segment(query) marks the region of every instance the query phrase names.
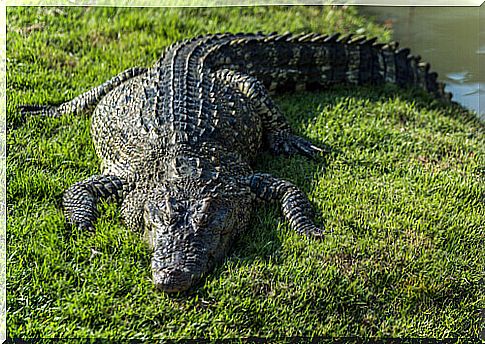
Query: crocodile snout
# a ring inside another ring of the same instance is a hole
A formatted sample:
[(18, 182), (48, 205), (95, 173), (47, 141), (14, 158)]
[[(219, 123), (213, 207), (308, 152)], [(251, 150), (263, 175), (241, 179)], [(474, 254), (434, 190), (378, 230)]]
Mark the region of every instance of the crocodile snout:
[(188, 290), (192, 285), (194, 281), (192, 275), (188, 272), (177, 269), (163, 269), (159, 270), (153, 270), (153, 281), (157, 289), (169, 293), (180, 292)]

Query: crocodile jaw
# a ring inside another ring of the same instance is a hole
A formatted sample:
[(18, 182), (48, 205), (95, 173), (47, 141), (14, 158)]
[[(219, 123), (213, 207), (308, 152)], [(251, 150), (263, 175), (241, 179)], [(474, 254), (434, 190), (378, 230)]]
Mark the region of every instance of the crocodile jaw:
[(194, 282), (198, 280), (196, 277), (189, 272), (179, 269), (175, 268), (155, 269), (152, 269), (153, 283), (157, 289), (168, 293), (182, 292), (187, 290), (191, 287)]

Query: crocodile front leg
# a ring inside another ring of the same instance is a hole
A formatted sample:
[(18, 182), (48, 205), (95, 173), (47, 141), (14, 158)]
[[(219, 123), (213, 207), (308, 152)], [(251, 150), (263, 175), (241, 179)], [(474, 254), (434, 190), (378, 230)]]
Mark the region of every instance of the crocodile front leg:
[(294, 185), (288, 181), (277, 178), (269, 174), (256, 173), (246, 178), (245, 182), (250, 188), (251, 192), (264, 201), (280, 201), (284, 216), (289, 222), (292, 229), (301, 234), (320, 238), (324, 236), (324, 231), (316, 226), (313, 221), (313, 212), (310, 204), (306, 196)]
[(319, 153), (325, 152), (329, 152), (329, 147), (320, 148), (303, 138), (292, 134), (291, 129), (283, 115), (271, 98), (263, 83), (253, 77), (240, 72), (226, 69), (222, 69), (215, 73), (216, 79), (242, 93), (252, 104), (258, 115), (261, 119), (265, 130), (266, 138), (269, 148), (274, 154), (302, 154), (312, 158)]
[(76, 183), (65, 192), (63, 196), (63, 205), (67, 221), (72, 224), (82, 229), (93, 230), (93, 224), (98, 216), (97, 205), (101, 199), (105, 199), (114, 198), (120, 200), (123, 196), (123, 192), (127, 187), (126, 182), (116, 176), (95, 175), (83, 181)]

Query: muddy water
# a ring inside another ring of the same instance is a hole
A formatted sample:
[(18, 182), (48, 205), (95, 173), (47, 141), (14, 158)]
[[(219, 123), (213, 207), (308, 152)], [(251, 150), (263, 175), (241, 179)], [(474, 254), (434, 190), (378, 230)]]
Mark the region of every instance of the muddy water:
[(393, 39), (399, 42), (401, 47), (410, 47), (413, 54), (422, 56), (424, 61), (430, 62), (432, 70), (439, 73), (439, 79), (447, 84), (446, 90), (453, 93), (453, 99), (476, 113), (485, 122), (485, 3), (480, 7), (385, 7), (363, 6), (359, 8), (362, 14), (371, 16), (379, 22), (392, 28), (394, 33)]

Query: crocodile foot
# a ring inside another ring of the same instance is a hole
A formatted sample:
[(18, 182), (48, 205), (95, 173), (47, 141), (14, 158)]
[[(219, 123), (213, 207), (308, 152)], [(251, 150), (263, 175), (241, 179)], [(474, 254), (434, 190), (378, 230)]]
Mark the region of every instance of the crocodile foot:
[(301, 137), (292, 134), (285, 131), (274, 134), (268, 135), (268, 140), (270, 149), (273, 153), (277, 155), (282, 154), (286, 155), (301, 154), (310, 158), (314, 159), (319, 154), (326, 154), (331, 152), (331, 148), (325, 145), (321, 147), (316, 146), (307, 140)]

